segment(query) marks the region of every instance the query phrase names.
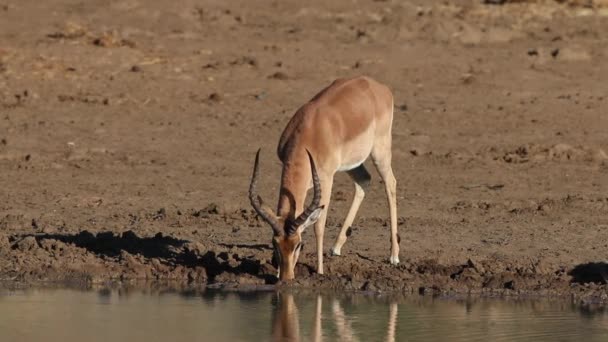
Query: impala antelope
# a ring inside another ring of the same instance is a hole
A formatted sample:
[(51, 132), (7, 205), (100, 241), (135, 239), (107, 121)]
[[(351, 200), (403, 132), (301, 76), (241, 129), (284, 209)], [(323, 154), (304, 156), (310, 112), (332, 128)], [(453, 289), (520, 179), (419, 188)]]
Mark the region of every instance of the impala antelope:
[[(336, 241), (330, 251), (332, 255), (340, 255), (342, 246), (347, 241), (347, 231), (353, 222), (371, 178), (363, 163), (370, 156), (385, 185), (390, 217), (391, 243), (389, 262), (394, 265), (399, 264), (399, 240), (397, 228), (396, 182), (391, 165), (391, 134), (393, 118), (393, 96), (388, 87), (368, 77), (356, 77), (336, 80), (296, 111), (284, 130), (279, 142), (277, 152), (283, 166), (278, 204), (276, 213), (263, 204), (261, 197), (257, 195), (256, 185), (259, 177), (259, 165), (260, 149), (256, 155), (249, 191), (249, 199), (257, 214), (272, 227), (274, 249), (279, 262), (279, 279), (284, 280), (293, 279), (295, 266), (302, 248), (302, 234), (306, 228), (314, 224), (317, 254), (317, 272), (323, 275), (323, 236), (335, 172), (344, 171), (353, 179), (355, 188), (354, 198)], [(307, 191), (313, 187), (313, 198), (310, 204), (304, 208)]]

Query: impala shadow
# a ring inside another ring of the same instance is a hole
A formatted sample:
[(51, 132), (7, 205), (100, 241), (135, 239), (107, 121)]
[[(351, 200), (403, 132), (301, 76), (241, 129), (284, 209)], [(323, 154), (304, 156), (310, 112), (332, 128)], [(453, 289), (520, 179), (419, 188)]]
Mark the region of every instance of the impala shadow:
[(87, 231), (83, 231), (77, 234), (52, 234), (34, 235), (39, 244), (46, 240), (56, 240), (79, 247), (99, 256), (114, 257), (120, 256), (123, 251), (134, 255), (139, 254), (146, 258), (155, 258), (172, 259), (182, 264), (188, 264), (188, 260), (184, 260), (183, 256), (179, 249), (189, 241), (167, 236), (163, 236), (160, 232), (153, 237), (139, 237), (132, 231), (126, 231), (119, 235), (109, 232), (100, 232), (96, 234)]
[(236, 244), (222, 243), (218, 243), (218, 245), (223, 247), (230, 248), (239, 248), (257, 250), (272, 250), (274, 249), (267, 244)]
[[(44, 246), (47, 241), (58, 241), (82, 248), (99, 257), (122, 258), (124, 254), (139, 255), (146, 259), (161, 259), (163, 263), (171, 268), (179, 266), (190, 268), (201, 267), (205, 269), (208, 282), (214, 282), (216, 277), (221, 273), (248, 274), (265, 280), (266, 283), (274, 283), (276, 276), (262, 273), (260, 262), (254, 259), (244, 258), (233, 260), (229, 254), (225, 252), (219, 253), (213, 250), (201, 251), (188, 245), (191, 241), (163, 235), (159, 233), (152, 237), (141, 237), (132, 231), (126, 231), (121, 234), (105, 231), (94, 234), (87, 231), (83, 231), (76, 234), (55, 234), (25, 235), (13, 236), (15, 240), (31, 237), (35, 238), (39, 246)], [(265, 246), (254, 246), (250, 248), (263, 249)]]
[(581, 284), (589, 283), (608, 284), (608, 263), (602, 262), (591, 262), (589, 263), (579, 264), (567, 273), (572, 277), (571, 282)]

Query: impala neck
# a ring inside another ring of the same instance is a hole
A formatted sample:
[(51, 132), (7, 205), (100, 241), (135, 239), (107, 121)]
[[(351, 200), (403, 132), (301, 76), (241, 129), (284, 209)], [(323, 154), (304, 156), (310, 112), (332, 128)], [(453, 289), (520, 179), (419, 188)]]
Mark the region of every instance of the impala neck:
[(291, 217), (296, 217), (303, 212), (307, 191), (309, 189), (312, 179), (310, 165), (306, 152), (295, 154), (291, 158), (287, 158), (284, 162), (281, 180), (281, 187), (279, 195), (279, 199), (277, 212), (279, 216), (284, 218)]

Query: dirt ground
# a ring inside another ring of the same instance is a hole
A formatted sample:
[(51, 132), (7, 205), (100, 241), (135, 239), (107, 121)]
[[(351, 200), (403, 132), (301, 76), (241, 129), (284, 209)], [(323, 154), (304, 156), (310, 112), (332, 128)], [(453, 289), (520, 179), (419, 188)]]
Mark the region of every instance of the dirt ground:
[[(395, 96), (394, 167), (397, 179), (402, 265), (388, 266), (389, 248), (388, 211), (383, 187), (372, 165), (372, 184), (340, 257), (326, 257), (326, 276), (315, 275), (314, 232), (308, 232), (295, 286), (357, 290), (392, 290), (419, 293), (462, 293), (555, 295), (590, 301), (607, 300), (608, 258), (608, 61), (608, 6), (572, 6), (550, 1), (491, 5), (476, 1), (337, 0), (333, 1), (162, 1), (158, 0), (96, 1), (51, 0), (39, 2), (0, 0), (0, 281), (30, 284), (53, 281), (99, 282), (144, 279), (189, 281), (227, 287), (273, 284), (276, 272), (271, 263), (271, 229), (254, 216), (246, 196), (255, 151), (262, 146), (260, 190), (266, 201), (276, 201), (281, 167), (275, 152), (279, 137), (292, 112), (335, 78), (366, 74), (390, 86)], [(337, 175), (326, 231), (325, 251), (332, 245), (350, 203), (353, 187), (347, 175)]]

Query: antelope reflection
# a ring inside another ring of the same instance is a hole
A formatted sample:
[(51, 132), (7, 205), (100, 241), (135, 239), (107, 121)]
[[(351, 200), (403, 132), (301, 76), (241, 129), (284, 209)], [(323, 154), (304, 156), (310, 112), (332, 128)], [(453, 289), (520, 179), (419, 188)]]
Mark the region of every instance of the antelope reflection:
[[(276, 293), (276, 306), (273, 313), (272, 334), (272, 341), (277, 341), (294, 342), (303, 340), (300, 329), (298, 308), (295, 302), (293, 294), (289, 293)], [(331, 300), (331, 319), (335, 325), (339, 341), (345, 341), (354, 342), (359, 340), (352, 328), (352, 323), (345, 313), (339, 301), (335, 298)], [(322, 324), (323, 299), (321, 295), (317, 295), (316, 300), (311, 334), (312, 336), (311, 340), (315, 342), (323, 341)], [(389, 305), (389, 313), (386, 338), (385, 341), (390, 342), (394, 342), (398, 311), (397, 303), (394, 302)]]

